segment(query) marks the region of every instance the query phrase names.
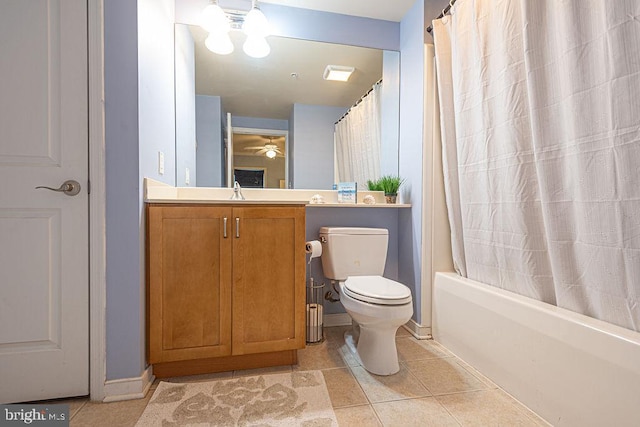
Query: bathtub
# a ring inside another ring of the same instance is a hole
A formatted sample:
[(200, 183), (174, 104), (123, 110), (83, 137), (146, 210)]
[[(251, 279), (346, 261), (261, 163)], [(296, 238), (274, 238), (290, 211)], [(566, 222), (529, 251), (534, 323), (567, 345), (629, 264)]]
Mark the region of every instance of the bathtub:
[(453, 273), (436, 273), (433, 292), (433, 338), (445, 346), (554, 426), (640, 426), (640, 333), (629, 330), (461, 277)]

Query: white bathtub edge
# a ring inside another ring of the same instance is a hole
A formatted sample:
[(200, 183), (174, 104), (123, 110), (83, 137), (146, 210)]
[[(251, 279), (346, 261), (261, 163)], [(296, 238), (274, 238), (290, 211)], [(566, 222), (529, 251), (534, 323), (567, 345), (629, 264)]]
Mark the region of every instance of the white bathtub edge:
[(626, 329), (460, 277), (452, 273), (437, 273), (434, 283), (433, 298), (433, 335), (435, 339), (552, 424), (558, 426), (640, 425), (640, 334)]

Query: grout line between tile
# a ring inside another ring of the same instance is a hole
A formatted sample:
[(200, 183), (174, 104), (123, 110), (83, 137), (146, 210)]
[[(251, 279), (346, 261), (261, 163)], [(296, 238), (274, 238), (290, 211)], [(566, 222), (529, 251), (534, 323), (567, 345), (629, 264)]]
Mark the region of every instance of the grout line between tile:
[(356, 383), (362, 392), (366, 399), (369, 404), (371, 405), (372, 403), (369, 397), (364, 389), (360, 383), (358, 379), (351, 369), (351, 367), (349, 366), (347, 367), (350, 374), (354, 379)]
[(539, 415), (517, 399), (508, 392), (500, 387), (492, 390), (498, 390), (505, 394), (508, 398), (508, 402), (519, 412), (524, 414), (526, 418), (530, 419), (532, 421), (537, 422), (541, 422), (545, 423), (550, 426), (552, 426), (546, 420), (539, 416)]
[(433, 394), (433, 397), (447, 396), (452, 395), (456, 395), (468, 393), (487, 392), (492, 390), (494, 389), (490, 389), (486, 388), (484, 389), (471, 389), (459, 391), (446, 392), (444, 393)]
[(333, 405), (332, 407), (334, 410), (337, 409), (351, 408), (355, 407), (366, 406), (371, 406), (371, 403), (357, 403), (353, 404), (348, 404), (335, 407)]
[(339, 367), (332, 367), (316, 369), (309, 369), (312, 370), (327, 371), (348, 368), (348, 366), (343, 366)]
[(368, 405), (370, 406), (374, 414), (380, 425), (384, 427), (384, 424), (382, 420), (376, 410), (373, 404)]
[(429, 399), (429, 398), (434, 399), (436, 403), (446, 411), (459, 426), (462, 426), (462, 423), (434, 396), (423, 396), (421, 397), (415, 397), (403, 399), (381, 402), (372, 403), (371, 406), (374, 412), (378, 418), (381, 424), (384, 426), (384, 424), (380, 418), (374, 406), (376, 404), (382, 404), (403, 401)]
[[(433, 396), (436, 401), (452, 418), (459, 426), (462, 426), (463, 425), (461, 421), (450, 411), (449, 410), (437, 397), (438, 396)], [(460, 393), (456, 393), (459, 394), (465, 393), (467, 392), (462, 392)]]
[(70, 421), (75, 417), (76, 417), (79, 412), (84, 408), (89, 401), (88, 399), (83, 402), (82, 403), (77, 410), (75, 410), (73, 414), (71, 414), (69, 421)]
[(407, 370), (418, 382), (420, 384), (431, 394), (431, 397), (435, 397), (435, 395), (432, 390), (415, 375), (406, 363), (405, 364)]

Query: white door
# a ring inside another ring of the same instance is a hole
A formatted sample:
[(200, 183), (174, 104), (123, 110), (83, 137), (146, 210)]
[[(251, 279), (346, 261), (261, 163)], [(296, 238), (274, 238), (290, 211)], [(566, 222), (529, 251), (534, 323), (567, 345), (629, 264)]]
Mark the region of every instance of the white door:
[[(0, 0), (0, 402), (17, 402), (88, 394), (88, 204), (87, 183), (88, 179), (87, 0)], [(34, 187), (41, 186), (58, 187), (67, 180), (77, 180), (83, 189), (75, 196)]]

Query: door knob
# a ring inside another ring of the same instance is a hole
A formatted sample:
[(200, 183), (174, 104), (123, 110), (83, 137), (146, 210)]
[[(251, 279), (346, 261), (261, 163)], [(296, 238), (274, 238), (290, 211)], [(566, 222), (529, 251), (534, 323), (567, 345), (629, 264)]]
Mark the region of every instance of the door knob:
[(81, 189), (81, 185), (77, 181), (73, 180), (66, 180), (59, 188), (55, 188), (44, 186), (38, 186), (34, 188), (39, 189), (47, 189), (52, 191), (61, 192), (69, 196), (74, 196), (79, 193)]

